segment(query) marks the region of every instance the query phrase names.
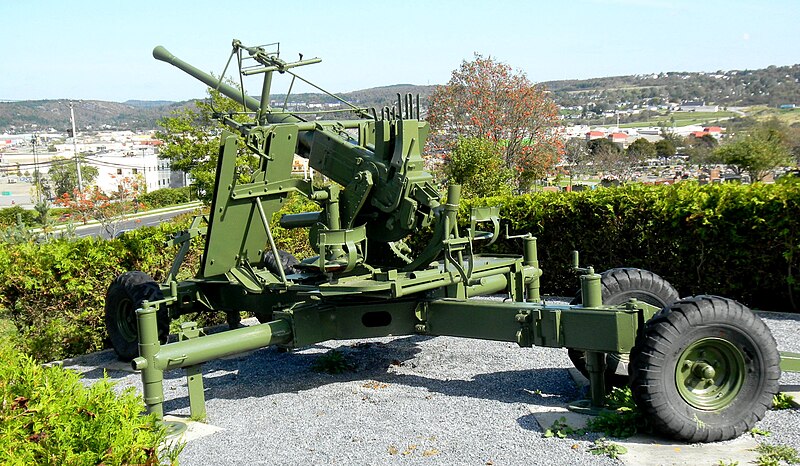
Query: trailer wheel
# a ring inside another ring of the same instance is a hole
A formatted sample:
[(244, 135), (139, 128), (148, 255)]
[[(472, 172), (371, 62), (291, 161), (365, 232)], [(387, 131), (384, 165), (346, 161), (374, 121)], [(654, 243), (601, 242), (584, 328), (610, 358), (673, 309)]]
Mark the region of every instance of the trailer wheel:
[(648, 322), (631, 353), (632, 391), (634, 399), (656, 429), (671, 437), (692, 442), (709, 442), (726, 440), (737, 437), (750, 429), (763, 417), (779, 388), (780, 360), (775, 341), (766, 325), (744, 305), (729, 299), (712, 296), (699, 296), (678, 301)]
[[(633, 298), (651, 305), (663, 308), (679, 299), (678, 293), (671, 284), (653, 272), (636, 268), (614, 268), (601, 273), (602, 299), (604, 304), (613, 305), (622, 304)], [(624, 387), (629, 385), (629, 354), (608, 353), (606, 360), (607, 367), (605, 374), (606, 390), (610, 391), (613, 387)], [(568, 349), (568, 355), (574, 366), (581, 374), (588, 378), (589, 374), (586, 368), (585, 352), (581, 350)], [(583, 301), (580, 291), (570, 304), (579, 304)]]
[[(107, 332), (113, 348), (121, 361), (129, 361), (139, 355), (136, 311), (145, 300), (152, 301), (163, 299), (163, 294), (158, 284), (146, 273), (139, 271), (130, 271), (120, 275), (112, 282), (107, 291), (105, 305), (105, 321)], [(169, 320), (166, 310), (160, 309), (157, 313), (159, 339), (165, 343), (169, 332)]]

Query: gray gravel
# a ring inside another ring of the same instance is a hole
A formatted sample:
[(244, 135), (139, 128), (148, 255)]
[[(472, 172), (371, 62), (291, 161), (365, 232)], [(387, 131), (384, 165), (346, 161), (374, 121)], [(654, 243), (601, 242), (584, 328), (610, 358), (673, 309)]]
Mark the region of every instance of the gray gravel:
[[(609, 465), (622, 463), (586, 452), (596, 434), (564, 439), (545, 438), (531, 411), (550, 406), (561, 406), (583, 395), (566, 370), (571, 366), (564, 349), (520, 348), (513, 344), (442, 337), (412, 336), (353, 341), (327, 342), (297, 351), (283, 353), (272, 347), (229, 359), (209, 362), (203, 366), (209, 424), (222, 428), (220, 432), (188, 443), (180, 456), (182, 465), (322, 465), (335, 464), (350, 465), (417, 464), (434, 465)], [(800, 447), (800, 412), (794, 409), (768, 412), (758, 426), (773, 433), (759, 441)], [(769, 314), (763, 316), (775, 336), (781, 350), (800, 352), (800, 315)], [(188, 416), (188, 396), (182, 371), (165, 373), (165, 410), (170, 414)], [(355, 367), (352, 372), (336, 375), (313, 372), (312, 365), (318, 356), (332, 349), (339, 349)], [(102, 365), (114, 357), (108, 351), (70, 361), (66, 365), (86, 373), (87, 380), (95, 380), (103, 375)], [(110, 370), (107, 375), (118, 381), (118, 388), (141, 387), (139, 375)], [(782, 383), (800, 385), (800, 374), (783, 374)]]

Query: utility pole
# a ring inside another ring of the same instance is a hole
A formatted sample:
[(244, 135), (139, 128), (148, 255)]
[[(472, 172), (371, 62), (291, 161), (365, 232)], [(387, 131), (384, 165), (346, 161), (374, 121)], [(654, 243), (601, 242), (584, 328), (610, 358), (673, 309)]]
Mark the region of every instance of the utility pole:
[(36, 133), (34, 133), (31, 139), (31, 143), (33, 152), (34, 162), (34, 179), (35, 187), (37, 198), (37, 203), (42, 203), (41, 180), (41, 174), (39, 171), (38, 157), (37, 154), (36, 147), (38, 143), (38, 139)]
[(73, 102), (70, 101), (69, 105), (70, 107), (71, 121), (73, 137), (73, 150), (77, 169), (78, 189), (81, 193), (83, 191), (82, 182), (81, 166), (77, 150), (76, 137), (77, 137), (75, 121), (74, 114)]

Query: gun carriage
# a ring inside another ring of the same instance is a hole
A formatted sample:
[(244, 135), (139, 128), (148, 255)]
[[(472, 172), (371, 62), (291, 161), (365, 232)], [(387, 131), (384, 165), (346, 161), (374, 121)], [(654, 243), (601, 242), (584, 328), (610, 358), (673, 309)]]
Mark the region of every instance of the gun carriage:
[[(179, 59), (160, 46), (153, 50), (154, 57), (178, 68), (241, 104), (249, 119), (244, 124), (232, 114), (215, 114), (227, 129), (221, 133), (215, 184), (209, 215), (195, 218), (190, 228), (169, 242), (180, 249), (166, 280), (159, 285), (143, 272), (133, 271), (118, 277), (108, 290), (106, 322), (115, 351), (142, 373), (147, 410), (163, 417), (163, 371), (185, 367), (193, 416), (205, 416), (201, 363), (227, 355), (272, 345), (295, 348), (327, 340), (420, 334), (453, 336), (513, 342), (522, 347), (543, 346), (568, 348), (572, 361), (590, 379), (590, 398), (583, 406), (601, 408), (609, 386), (630, 384), (637, 403), (658, 429), (670, 436), (694, 442), (731, 439), (750, 429), (764, 414), (778, 388), (780, 358), (769, 330), (757, 316), (740, 303), (720, 297), (702, 296), (680, 300), (672, 285), (651, 272), (623, 267), (598, 274), (591, 268), (579, 268), (575, 252), (574, 267), (580, 274), (580, 293), (572, 305), (543, 304), (539, 293), (540, 269), (536, 238), (529, 234), (514, 236), (522, 244), (519, 255), (478, 254), (478, 243), (493, 243), (501, 234), (497, 208), (473, 208), (468, 228), (458, 228), (459, 186), (449, 185), (444, 197), (423, 164), (422, 152), (430, 126), (420, 118), (419, 99), (399, 95), (396, 106), (370, 110), (347, 104), (353, 119), (305, 120), (301, 114), (269, 105), (273, 78), (283, 74), (299, 80), (294, 68), (321, 61), (315, 58), (289, 62), (264, 47), (247, 47), (235, 40), (232, 47), (242, 76), (263, 76), (260, 100)], [(291, 195), (301, 195), (319, 204), (319, 211), (282, 216), (282, 227), (307, 229), (316, 256), (299, 261), (277, 247), (268, 222)], [(205, 310), (226, 312), (231, 330), (204, 336), (192, 323), (183, 324), (178, 342), (166, 343), (170, 321), (182, 315)], [(176, 279), (192, 238), (200, 236), (205, 244), (199, 268), (192, 279)], [(330, 180), (323, 188), (291, 175), (294, 154), (307, 159), (309, 166)], [(258, 158), (258, 169), (243, 182), (234, 163), (241, 147)], [(432, 230), (431, 240), (415, 252), (403, 240), (425, 228)], [(261, 324), (239, 328), (239, 313), (254, 312)], [(474, 298), (504, 292), (508, 298), (504, 303)]]

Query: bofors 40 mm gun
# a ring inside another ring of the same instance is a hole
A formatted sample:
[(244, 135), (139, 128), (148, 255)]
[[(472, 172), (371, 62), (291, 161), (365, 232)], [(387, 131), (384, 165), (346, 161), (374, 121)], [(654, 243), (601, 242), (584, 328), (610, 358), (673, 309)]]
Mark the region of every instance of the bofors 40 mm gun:
[[(371, 111), (348, 104), (352, 119), (306, 121), (301, 114), (270, 106), (272, 78), (284, 74), (300, 80), (294, 69), (321, 60), (313, 59), (286, 62), (269, 46), (247, 47), (234, 40), (232, 57), (237, 57), (240, 76), (263, 76), (260, 100), (180, 60), (159, 45), (153, 56), (182, 70), (242, 105), (248, 122), (232, 114), (215, 115), (228, 128), (221, 133), (215, 185), (209, 215), (196, 217), (189, 228), (170, 242), (180, 248), (168, 276), (160, 285), (140, 271), (127, 272), (111, 283), (106, 300), (106, 324), (115, 351), (142, 373), (144, 400), (149, 411), (163, 417), (163, 371), (179, 368), (186, 370), (192, 416), (205, 416), (201, 363), (270, 345), (297, 348), (328, 340), (405, 335), (442, 335), (513, 342), (521, 346), (566, 347), (573, 362), (590, 380), (590, 399), (575, 406), (589, 409), (602, 407), (609, 386), (630, 384), (636, 402), (655, 427), (668, 436), (691, 441), (715, 441), (733, 438), (749, 430), (764, 414), (778, 388), (781, 361), (773, 337), (762, 321), (745, 306), (726, 298), (703, 296), (680, 300), (674, 288), (657, 275), (641, 269), (621, 268), (598, 274), (591, 268), (579, 268), (576, 252), (574, 266), (580, 273), (580, 293), (573, 305), (547, 305), (540, 300), (536, 237), (520, 233), (521, 255), (477, 254), (478, 243), (491, 243), (501, 235), (497, 208), (473, 208), (467, 228), (458, 225), (460, 186), (448, 185), (444, 199), (423, 165), (422, 152), (430, 126), (419, 118), (419, 99), (399, 95), (396, 106)], [(277, 249), (269, 221), (291, 195), (302, 195), (319, 204), (319, 211), (282, 216), (283, 228), (305, 228), (316, 256), (299, 261)], [(191, 323), (183, 323), (178, 342), (166, 343), (171, 319), (201, 311), (220, 311), (227, 314), (231, 329), (206, 336)], [(176, 279), (191, 239), (200, 236), (204, 242), (203, 255), (193, 279)], [(323, 189), (290, 174), (295, 153), (330, 181)], [(245, 182), (237, 171), (236, 158), (242, 148), (258, 158), (258, 167)], [(424, 228), (432, 232), (429, 242), (414, 252), (402, 240)], [(238, 316), (243, 310), (254, 313), (261, 323), (240, 328)], [(508, 295), (504, 302), (473, 298), (498, 293)]]

